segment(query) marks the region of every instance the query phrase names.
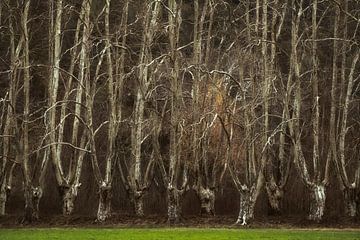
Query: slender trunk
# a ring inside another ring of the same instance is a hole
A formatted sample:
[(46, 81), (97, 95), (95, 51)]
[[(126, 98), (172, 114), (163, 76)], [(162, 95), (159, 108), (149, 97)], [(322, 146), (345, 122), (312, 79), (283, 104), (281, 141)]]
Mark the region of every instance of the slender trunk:
[(24, 191), (25, 199), (25, 211), (24, 222), (31, 222), (34, 218), (34, 206), (32, 194), (33, 193), (32, 188), (31, 169), (29, 161), (29, 125), (30, 103), (30, 75), (29, 44), (28, 17), (30, 5), (30, 0), (27, 0), (25, 4), (22, 19), (22, 24), (24, 39), (24, 58), (23, 62), (24, 72), (24, 87), (23, 85), (24, 93), (24, 108), (23, 115), (24, 113), (23, 126), (23, 133), (21, 147), (20, 152), (17, 152), (23, 160), (23, 167), (24, 183), (25, 187)]
[(324, 213), (325, 203), (326, 198), (325, 189), (324, 185), (314, 185), (311, 190), (310, 197), (310, 209), (309, 220), (317, 221), (321, 221)]
[(316, 39), (317, 41), (317, 0), (314, 0), (313, 4), (312, 19), (312, 37), (313, 41), (312, 48), (312, 63), (313, 65), (312, 80), (313, 99), (312, 108), (313, 109), (312, 118), (313, 144), (313, 168), (314, 174), (313, 181), (319, 183), (320, 181), (321, 174), (319, 158), (319, 129), (320, 131), (319, 124), (320, 117), (319, 108), (319, 101), (318, 80), (318, 76), (317, 71), (318, 71), (317, 48), (317, 44)]
[(4, 216), (5, 214), (6, 204), (8, 197), (8, 193), (9, 193), (7, 188), (5, 179), (4, 179), (0, 187), (0, 216)]

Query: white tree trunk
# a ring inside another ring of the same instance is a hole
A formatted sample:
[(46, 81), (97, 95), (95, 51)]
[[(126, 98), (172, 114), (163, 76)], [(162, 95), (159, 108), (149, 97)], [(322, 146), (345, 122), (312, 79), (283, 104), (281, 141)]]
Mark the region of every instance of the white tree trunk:
[(134, 205), (134, 211), (136, 216), (139, 217), (143, 217), (144, 215), (143, 202), (143, 198), (144, 192), (142, 191), (138, 191), (134, 190), (132, 194), (132, 201)]
[(181, 196), (180, 192), (176, 189), (171, 187), (168, 187), (167, 191), (168, 211), (168, 223), (171, 224), (176, 224), (180, 222), (181, 212)]
[(325, 191), (325, 187), (322, 185), (316, 185), (311, 189), (310, 198), (310, 210), (309, 219), (315, 221), (321, 221), (324, 214), (325, 202), (326, 198)]
[(248, 224), (248, 221), (253, 219), (254, 215), (254, 209), (256, 201), (254, 194), (252, 194), (250, 190), (247, 190), (243, 191), (239, 191), (240, 195), (240, 206), (238, 218), (235, 224), (246, 225)]
[(103, 183), (99, 190), (99, 203), (97, 215), (97, 221), (102, 222), (103, 222), (108, 218), (111, 216), (111, 200), (112, 196), (111, 187), (103, 182)]
[(64, 216), (68, 216), (72, 214), (74, 210), (74, 204), (78, 193), (78, 189), (80, 186), (80, 184), (76, 184), (78, 185), (71, 185), (61, 186), (60, 188), (63, 204), (63, 214)]

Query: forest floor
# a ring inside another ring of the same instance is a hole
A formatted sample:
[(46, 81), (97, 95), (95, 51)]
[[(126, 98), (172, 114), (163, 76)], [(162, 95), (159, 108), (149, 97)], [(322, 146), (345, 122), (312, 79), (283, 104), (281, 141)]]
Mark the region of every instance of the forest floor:
[[(254, 229), (309, 229), (346, 230), (357, 229), (360, 231), (360, 219), (356, 220), (343, 217), (324, 217), (324, 220), (319, 223), (307, 220), (305, 216), (258, 216), (246, 226), (242, 226), (234, 225), (237, 216), (227, 216), (222, 215), (214, 216), (187, 216), (181, 220), (181, 222), (171, 227), (192, 228), (227, 228), (235, 229), (239, 228)], [(16, 215), (9, 215), (0, 217), (0, 228), (48, 228), (106, 228), (167, 228), (171, 226), (168, 224), (166, 216), (160, 215), (152, 215), (139, 218), (130, 215), (122, 214), (115, 214), (104, 223), (95, 222), (95, 216), (91, 216), (73, 215), (65, 218), (61, 215), (41, 216), (39, 220), (28, 224), (22, 223), (22, 216)]]
[(39, 240), (52, 239), (85, 239), (102, 240), (104, 239), (119, 240), (194, 240), (199, 239), (204, 240), (208, 240), (212, 239), (217, 240), (262, 239), (270, 239), (283, 240), (287, 239), (308, 240), (317, 240), (321, 239), (328, 240), (334, 239), (349, 240), (353, 240), (360, 239), (360, 230), (343, 231), (333, 230), (315, 230), (263, 229), (237, 229), (181, 228), (147, 228), (149, 229), (142, 228), (132, 229), (76, 228), (29, 228), (25, 229), (0, 229), (0, 238), (3, 240), (30, 240), (35, 239)]

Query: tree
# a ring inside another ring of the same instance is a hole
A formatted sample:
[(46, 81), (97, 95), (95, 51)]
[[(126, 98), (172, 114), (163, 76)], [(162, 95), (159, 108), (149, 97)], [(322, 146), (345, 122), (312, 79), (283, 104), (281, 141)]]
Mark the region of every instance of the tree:
[[(49, 106), (47, 112), (49, 116), (46, 116), (48, 122), (47, 145), (50, 149), (52, 161), (54, 165), (56, 179), (61, 197), (63, 201), (63, 215), (69, 215), (73, 212), (75, 199), (78, 193), (78, 189), (81, 184), (79, 183), (83, 160), (85, 153), (89, 151), (86, 148), (86, 137), (88, 129), (84, 125), (80, 140), (78, 140), (79, 130), (79, 123), (85, 123), (81, 116), (81, 111), (83, 107), (82, 101), (84, 89), (84, 83), (88, 73), (88, 59), (90, 28), (90, 0), (84, 0), (82, 4), (75, 35), (75, 47), (70, 50), (71, 58), (69, 73), (69, 77), (63, 100), (58, 101), (58, 91), (60, 78), (61, 46), (61, 22), (63, 6), (62, 0), (56, 1), (56, 15), (54, 25), (49, 27), (54, 27), (53, 36), (49, 37), (53, 40), (50, 45), (50, 60), (52, 64), (50, 82), (48, 86), (49, 96)], [(63, 168), (63, 145), (70, 146), (73, 150), (73, 154), (68, 165), (68, 172), (66, 173)], [(73, 117), (72, 128), (72, 137), (70, 143), (64, 141), (64, 128), (66, 120), (71, 116)], [(80, 36), (80, 30), (81, 24), (83, 28), (80, 45), (78, 77), (73, 76), (75, 66), (75, 62), (77, 51), (77, 47)], [(73, 77), (77, 80), (76, 95), (76, 100), (72, 101), (68, 99), (71, 91)], [(74, 113), (67, 113), (69, 102), (75, 103), (75, 109)], [(57, 113), (56, 109), (58, 105), (62, 105), (59, 124), (57, 122)]]
[[(152, 172), (153, 164), (151, 160), (146, 164), (142, 156), (142, 144), (146, 137), (144, 133), (144, 122), (145, 104), (151, 92), (150, 86), (154, 81), (154, 64), (156, 64), (156, 59), (153, 57), (151, 49), (154, 39), (156, 30), (158, 25), (158, 19), (161, 8), (161, 2), (147, 1), (144, 5), (145, 14), (143, 20), (143, 31), (138, 63), (138, 72), (136, 86), (135, 99), (132, 118), (131, 139), (131, 154), (129, 164), (123, 163), (119, 165), (123, 181), (129, 194), (131, 200), (134, 205), (134, 211), (137, 216), (144, 216), (143, 205), (143, 197), (150, 184), (150, 174), (143, 174), (143, 172), (148, 173)], [(125, 171), (124, 171), (126, 167), (127, 173)]]

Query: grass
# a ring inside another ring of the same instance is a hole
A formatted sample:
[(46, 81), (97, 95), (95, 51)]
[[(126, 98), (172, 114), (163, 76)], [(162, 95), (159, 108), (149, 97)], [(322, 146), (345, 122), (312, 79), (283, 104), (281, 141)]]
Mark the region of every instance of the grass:
[(355, 231), (337, 230), (294, 230), (272, 229), (214, 229), (174, 228), (168, 229), (164, 228), (158, 229), (89, 229), (83, 228), (73, 229), (67, 228), (63, 229), (57, 228), (50, 228), (46, 229), (0, 229), (0, 240), (29, 240), (33, 239), (40, 240), (50, 239), (54, 240), (58, 239), (107, 240), (193, 240), (225, 240), (256, 239), (269, 239), (283, 240), (287, 239), (296, 240), (313, 240), (324, 239), (329, 240), (333, 239), (352, 240), (360, 239), (360, 229)]

